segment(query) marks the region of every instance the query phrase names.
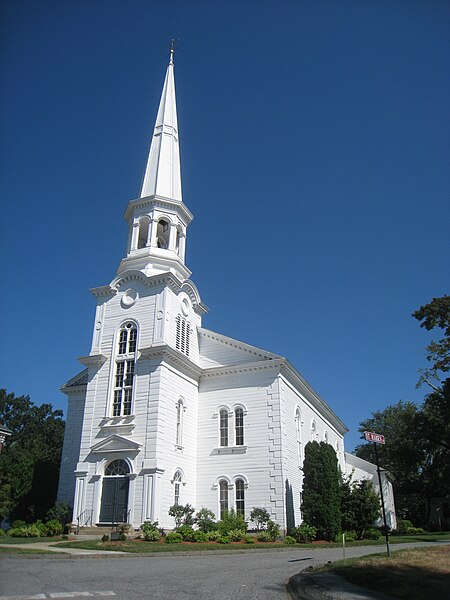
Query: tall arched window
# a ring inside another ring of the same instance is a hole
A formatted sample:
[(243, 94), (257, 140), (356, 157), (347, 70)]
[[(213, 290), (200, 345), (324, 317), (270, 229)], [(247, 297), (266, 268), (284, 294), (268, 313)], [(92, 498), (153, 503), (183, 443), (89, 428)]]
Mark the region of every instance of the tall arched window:
[(299, 407), (296, 411), (295, 419), (296, 433), (297, 454), (297, 458), (299, 466), (301, 466), (303, 458), (302, 449), (302, 444), (301, 427), (302, 423), (300, 410)]
[(311, 423), (311, 440), (314, 441), (316, 440), (317, 436), (317, 428), (315, 420), (313, 419)]
[(169, 240), (170, 230), (169, 223), (163, 219), (159, 219), (157, 226), (157, 247), (163, 249), (168, 249), (169, 245)]
[(220, 445), (222, 447), (227, 447), (228, 445), (229, 434), (228, 423), (228, 411), (225, 409), (221, 409), (219, 413), (219, 423)]
[(139, 249), (146, 247), (148, 243), (149, 225), (150, 222), (148, 218), (144, 217), (139, 222), (138, 248)]
[(113, 416), (131, 415), (134, 376), (135, 358), (137, 338), (137, 326), (130, 322), (123, 325), (119, 331), (114, 380), (113, 411)]
[(180, 488), (182, 480), (182, 475), (181, 473), (178, 469), (175, 473), (173, 480), (174, 488), (174, 505), (179, 505), (180, 497)]
[(324, 432), (324, 442), (327, 443), (328, 443), (328, 433), (326, 429)]
[(190, 346), (190, 324), (186, 319), (181, 317), (181, 315), (177, 315), (176, 320), (176, 349), (189, 356)]
[(245, 485), (243, 479), (237, 479), (235, 482), (235, 499), (236, 513), (241, 516), (245, 518), (245, 491), (244, 493)]
[(241, 407), (237, 407), (234, 412), (235, 422), (235, 442), (236, 446), (240, 446), (244, 445), (244, 411)]
[(220, 515), (221, 520), (224, 516), (225, 511), (228, 511), (228, 482), (222, 478), (219, 483), (219, 497)]
[(180, 398), (176, 405), (176, 445), (180, 447), (182, 446), (183, 428), (183, 420), (184, 404), (182, 399)]

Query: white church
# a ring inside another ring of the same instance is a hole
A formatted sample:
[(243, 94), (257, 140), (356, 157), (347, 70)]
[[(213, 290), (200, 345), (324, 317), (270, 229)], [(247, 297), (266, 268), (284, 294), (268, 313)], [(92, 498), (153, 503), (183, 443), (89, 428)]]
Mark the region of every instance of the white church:
[(127, 251), (110, 283), (91, 290), (97, 301), (91, 352), (78, 359), (85, 368), (60, 388), (68, 397), (67, 421), (57, 500), (74, 506), (73, 521), (80, 526), (130, 523), (137, 529), (145, 520), (158, 521), (163, 528), (174, 528), (174, 522), (167, 512), (174, 503), (210, 508), (219, 519), (224, 510), (233, 508), (248, 519), (253, 506), (264, 506), (283, 530), (301, 523), (302, 466), (305, 444), (312, 440), (329, 442), (335, 450), (341, 470), (346, 473), (344, 446), (345, 425), (286, 358), (202, 327), (202, 318), (208, 311), (185, 263), (187, 229), (194, 216), (183, 202), (173, 58), (171, 51), (140, 197), (129, 202), (125, 215), (128, 226)]

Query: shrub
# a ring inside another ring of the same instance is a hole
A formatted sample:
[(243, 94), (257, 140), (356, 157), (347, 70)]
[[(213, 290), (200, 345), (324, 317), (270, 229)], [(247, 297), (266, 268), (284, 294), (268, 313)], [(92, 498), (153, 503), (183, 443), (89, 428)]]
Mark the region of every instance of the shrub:
[(206, 534), (208, 541), (212, 541), (214, 542), (218, 540), (221, 536), (218, 530), (214, 530), (212, 531), (211, 531)]
[(269, 542), (273, 541), (272, 536), (268, 531), (260, 531), (257, 536), (258, 541), (263, 542)]
[(4, 530), (0, 528), (0, 537), (5, 535), (5, 531)]
[[(158, 525), (158, 521), (153, 522), (149, 521), (145, 521), (141, 526), (143, 535), (145, 541), (159, 541), (161, 536)], [(126, 533), (122, 532), (124, 535)]]
[(101, 539), (102, 542), (108, 542), (109, 540), (109, 536), (108, 534), (104, 534)]
[(293, 537), (289, 535), (284, 538), (284, 543), (288, 545), (295, 545), (296, 543), (296, 539)]
[(166, 535), (165, 541), (168, 543), (179, 543), (183, 541), (182, 535), (176, 532), (172, 532)]
[(208, 541), (208, 537), (206, 533), (202, 531), (196, 531), (195, 534), (195, 542), (206, 542)]
[(253, 544), (255, 543), (255, 539), (254, 536), (248, 534), (244, 536), (244, 539), (245, 543), (249, 544)]
[(223, 544), (228, 544), (230, 541), (228, 536), (224, 535), (222, 536), (220, 536), (217, 540), (218, 543)]
[(42, 537), (42, 528), (37, 524), (26, 525), (21, 527), (15, 528), (11, 528), (7, 533), (12, 537), (22, 537), (26, 538), (37, 537)]
[(267, 524), (267, 532), (270, 536), (271, 537), (271, 541), (276, 541), (276, 540), (280, 535), (280, 526), (272, 520), (269, 520)]
[(345, 541), (348, 542), (354, 542), (357, 538), (356, 531), (350, 530), (352, 531), (346, 531), (345, 534)]
[(406, 533), (409, 535), (423, 534), (424, 533), (424, 529), (423, 528), (409, 527)]
[(232, 530), (242, 530), (245, 534), (247, 530), (247, 524), (244, 519), (241, 515), (236, 513), (234, 509), (228, 511), (224, 511), (221, 521), (218, 524), (218, 528), (221, 535), (226, 535)]
[(55, 519), (51, 519), (44, 525), (45, 533), (46, 535), (51, 537), (61, 535), (63, 532), (63, 526), (60, 521)]
[(397, 524), (397, 530), (399, 534), (406, 534), (408, 531), (412, 526), (412, 522), (408, 520), (404, 519), (405, 520), (399, 520)]
[(375, 528), (369, 528), (364, 531), (363, 536), (364, 539), (375, 540), (379, 539), (381, 536), (381, 534), (379, 530)]
[(201, 532), (207, 533), (216, 529), (217, 528), (217, 524), (215, 520), (215, 516), (213, 512), (206, 508), (201, 508), (196, 514), (196, 522), (198, 527)]
[(228, 536), (231, 542), (238, 542), (243, 540), (245, 536), (245, 531), (238, 529), (234, 530), (230, 530), (228, 533)]
[[(22, 520), (14, 520), (11, 525), (13, 529), (18, 529), (26, 526), (26, 522)], [(409, 525), (412, 526), (412, 523)]]
[(174, 518), (176, 527), (177, 529), (183, 525), (187, 525), (192, 526), (195, 521), (193, 514), (195, 512), (195, 508), (188, 503), (185, 506), (181, 505), (174, 505), (169, 508), (168, 514)]
[(182, 537), (183, 541), (193, 542), (196, 541), (195, 538), (195, 533), (196, 533), (192, 527), (188, 525), (182, 525), (182, 526), (176, 529), (176, 532), (180, 534)]
[(253, 507), (253, 508), (250, 514), (250, 520), (255, 523), (256, 528), (257, 532), (266, 529), (267, 524), (270, 519), (270, 514), (265, 508), (261, 507)]
[(301, 523), (303, 524), (298, 527), (293, 528), (290, 533), (295, 538), (298, 543), (310, 543), (315, 540), (317, 531), (316, 528), (306, 523)]
[(64, 529), (69, 523), (70, 525), (72, 518), (72, 507), (66, 503), (61, 502), (56, 504), (47, 511), (46, 518), (48, 520), (58, 520)]

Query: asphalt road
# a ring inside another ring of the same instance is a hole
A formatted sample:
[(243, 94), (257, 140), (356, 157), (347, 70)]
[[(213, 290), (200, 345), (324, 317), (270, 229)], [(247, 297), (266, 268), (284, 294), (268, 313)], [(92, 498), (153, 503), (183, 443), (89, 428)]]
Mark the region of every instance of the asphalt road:
[[(114, 555), (106, 557), (39, 556), (25, 555), (14, 557), (3, 556), (0, 560), (0, 600), (56, 600), (60, 598), (90, 597), (94, 598), (109, 597), (119, 600), (194, 600), (287, 600), (289, 596), (285, 588), (290, 577), (309, 566), (342, 559), (342, 549), (316, 549), (310, 550), (289, 549), (280, 551), (249, 552), (244, 554), (209, 554), (182, 556), (167, 556), (161, 555), (149, 557)], [(382, 546), (367, 546), (347, 549), (346, 556), (355, 556), (384, 551)], [(402, 544), (394, 547), (428, 546), (432, 544)]]

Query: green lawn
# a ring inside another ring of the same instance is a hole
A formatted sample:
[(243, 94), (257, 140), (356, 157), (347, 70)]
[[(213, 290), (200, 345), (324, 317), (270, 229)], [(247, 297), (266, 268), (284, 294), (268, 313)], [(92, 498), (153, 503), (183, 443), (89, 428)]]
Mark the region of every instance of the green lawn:
[[(341, 547), (341, 543), (299, 544), (289, 546), (281, 542), (248, 544), (242, 543), (221, 544), (215, 543), (195, 543), (189, 544), (185, 543), (171, 544), (160, 542), (129, 541), (103, 542), (99, 540), (85, 540), (79, 541), (58, 543), (60, 547), (73, 547), (87, 549), (96, 549), (137, 553), (162, 552), (210, 551), (218, 550), (227, 551), (265, 549), (274, 549), (289, 548), (306, 549), (334, 547)], [(391, 544), (422, 541), (426, 542), (450, 540), (450, 532), (440, 532), (420, 535), (400, 536), (392, 536), (390, 540)], [(376, 545), (385, 546), (385, 537), (378, 540), (366, 540), (347, 543), (347, 547)]]
[(27, 538), (11, 537), (7, 535), (3, 535), (5, 536), (0, 536), (0, 544), (30, 544), (38, 542), (57, 542), (62, 540), (61, 536), (49, 537), (39, 537)]
[(13, 544), (8, 547), (0, 547), (0, 554), (51, 554), (55, 555), (55, 552), (48, 550), (41, 550), (29, 548), (19, 548), (14, 546)]

